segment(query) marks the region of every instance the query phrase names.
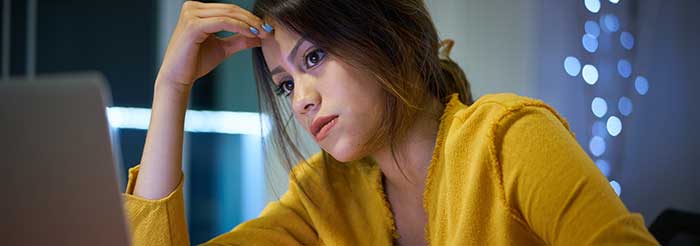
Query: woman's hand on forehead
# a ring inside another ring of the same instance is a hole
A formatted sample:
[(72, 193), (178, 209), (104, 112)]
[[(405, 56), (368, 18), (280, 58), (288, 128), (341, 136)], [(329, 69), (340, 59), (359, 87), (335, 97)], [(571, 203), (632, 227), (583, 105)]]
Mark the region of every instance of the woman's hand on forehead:
[[(242, 7), (233, 4), (217, 3), (205, 3), (194, 1), (187, 1), (183, 3), (178, 22), (172, 35), (159, 73), (159, 78), (170, 83), (175, 83), (180, 85), (191, 86), (195, 80), (207, 74), (227, 58), (239, 51), (261, 45), (261, 40), (271, 37), (274, 30), (272, 26)], [(222, 38), (214, 34), (224, 31), (236, 33), (231, 36)]]

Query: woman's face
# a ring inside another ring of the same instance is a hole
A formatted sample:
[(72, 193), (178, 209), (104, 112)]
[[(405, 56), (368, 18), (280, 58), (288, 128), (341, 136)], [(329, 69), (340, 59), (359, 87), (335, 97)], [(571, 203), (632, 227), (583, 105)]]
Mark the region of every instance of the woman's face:
[(266, 63), (271, 72), (277, 93), (286, 100), (290, 100), (296, 120), (307, 130), (321, 147), (339, 161), (345, 162), (360, 159), (370, 153), (360, 153), (362, 145), (368, 140), (379, 123), (383, 106), (382, 89), (365, 74), (359, 72), (350, 66), (340, 61), (342, 57), (335, 57), (280, 25), (275, 25), (275, 30), (272, 38), (263, 39), (262, 48)]

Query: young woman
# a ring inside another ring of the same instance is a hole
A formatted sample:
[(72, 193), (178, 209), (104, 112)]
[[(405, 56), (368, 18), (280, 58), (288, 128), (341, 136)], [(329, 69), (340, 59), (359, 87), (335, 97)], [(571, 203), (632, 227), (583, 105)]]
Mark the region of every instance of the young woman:
[[(448, 56), (452, 42), (443, 42), (443, 56), (439, 53), (441, 42), (422, 0), (362, 0), (328, 1), (306, 0), (258, 0), (252, 13), (232, 4), (185, 2), (156, 80), (152, 117), (140, 166), (131, 169), (125, 202), (136, 245), (189, 245), (182, 198), (181, 152), (184, 115), (192, 84), (232, 54), (253, 47), (253, 59), (262, 109), (274, 116), (275, 142), (283, 160), (296, 165), (291, 173), (289, 190), (277, 201), (270, 203), (258, 218), (244, 223), (206, 243), (212, 245), (589, 245), (659, 245), (645, 228), (642, 217), (627, 210), (596, 167), (576, 142), (565, 120), (542, 101), (510, 94), (485, 95), (474, 102), (466, 79), (460, 68)], [(285, 127), (292, 114), (295, 121), (312, 135), (323, 151), (303, 161)], [(234, 36), (221, 39), (212, 34), (222, 30), (237, 32)]]

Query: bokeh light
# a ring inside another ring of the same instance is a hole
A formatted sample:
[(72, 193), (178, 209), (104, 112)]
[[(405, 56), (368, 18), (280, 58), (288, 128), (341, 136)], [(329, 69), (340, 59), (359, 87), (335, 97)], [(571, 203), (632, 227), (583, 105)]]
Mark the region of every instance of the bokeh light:
[(632, 66), (630, 62), (628, 60), (624, 59), (620, 59), (618, 62), (617, 66), (618, 74), (624, 78), (629, 78), (631, 75), (632, 70)]
[(643, 95), (647, 94), (648, 90), (648, 81), (645, 77), (641, 76), (637, 76), (637, 77), (635, 80), (635, 88), (637, 92), (641, 95)]
[(582, 38), (582, 44), (585, 50), (591, 53), (593, 53), (597, 50), (598, 46), (598, 41), (595, 36), (594, 36), (590, 34), (584, 34)]
[(574, 57), (570, 56), (569, 56), (565, 58), (564, 65), (565, 71), (571, 76), (578, 76), (579, 73), (581, 69), (581, 65), (578, 59)]
[(600, 34), (600, 28), (597, 22), (589, 20), (585, 22), (584, 27), (585, 33), (589, 34), (597, 38)]
[(614, 191), (619, 197), (621, 193), (621, 186), (617, 181), (613, 180), (610, 183), (610, 184)]
[(615, 116), (612, 116), (608, 118), (606, 126), (609, 134), (614, 137), (620, 134), (622, 130), (622, 123), (620, 119), (619, 118)]
[(608, 107), (607, 106), (607, 102), (603, 99), (599, 97), (596, 97), (592, 100), (591, 107), (593, 114), (599, 118), (602, 118), (607, 112)]
[(587, 9), (592, 13), (598, 13), (600, 9), (601, 5), (600, 1), (598, 0), (584, 0), (584, 4)]
[(604, 175), (604, 176), (608, 177), (610, 174), (611, 169), (610, 165), (608, 161), (601, 159), (599, 159), (594, 162), (599, 169)]
[(619, 98), (618, 105), (618, 109), (621, 114), (625, 116), (629, 116), (632, 112), (633, 110), (633, 106), (631, 100), (627, 97), (623, 96)]
[(597, 120), (592, 126), (592, 132), (593, 136), (596, 136), (603, 137), (607, 135), (607, 131), (606, 124), (604, 120)]
[(597, 157), (602, 155), (605, 151), (606, 150), (606, 146), (605, 142), (603, 138), (598, 136), (593, 136), (590, 141), (589, 144), (589, 149), (591, 153), (592, 154)]
[(634, 38), (632, 34), (628, 32), (621, 32), (620, 36), (620, 40), (621, 46), (628, 50), (631, 50), (634, 46)]
[(618, 17), (612, 14), (608, 14), (601, 16), (599, 23), (600, 22), (601, 29), (607, 32), (612, 33), (616, 32), (619, 30), (620, 26)]
[(585, 82), (589, 84), (589, 85), (593, 85), (597, 82), (598, 78), (598, 71), (595, 66), (588, 64), (583, 67), (582, 72), (582, 76)]

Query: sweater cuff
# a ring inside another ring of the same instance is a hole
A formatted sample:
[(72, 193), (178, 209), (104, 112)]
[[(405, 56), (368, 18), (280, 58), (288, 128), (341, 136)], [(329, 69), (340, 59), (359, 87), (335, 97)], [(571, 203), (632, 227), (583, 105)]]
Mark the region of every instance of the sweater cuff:
[(123, 195), (125, 208), (132, 234), (132, 245), (190, 245), (185, 217), (183, 193), (183, 182), (184, 178), (182, 173), (178, 184), (172, 192), (163, 198), (155, 200), (147, 199), (133, 194), (135, 182), (138, 176), (139, 170), (139, 166), (129, 169), (129, 177), (126, 191)]
[(135, 195), (134, 194), (135, 185), (137, 180), (140, 169), (140, 164), (133, 167), (128, 170), (128, 180), (125, 192), (123, 195), (125, 199), (133, 200), (137, 200), (141, 202), (153, 202), (157, 203), (162, 202), (166, 202), (175, 198), (176, 197), (182, 197), (184, 178), (181, 171), (180, 178), (177, 185), (173, 191), (166, 196), (162, 198), (156, 200), (148, 199)]

